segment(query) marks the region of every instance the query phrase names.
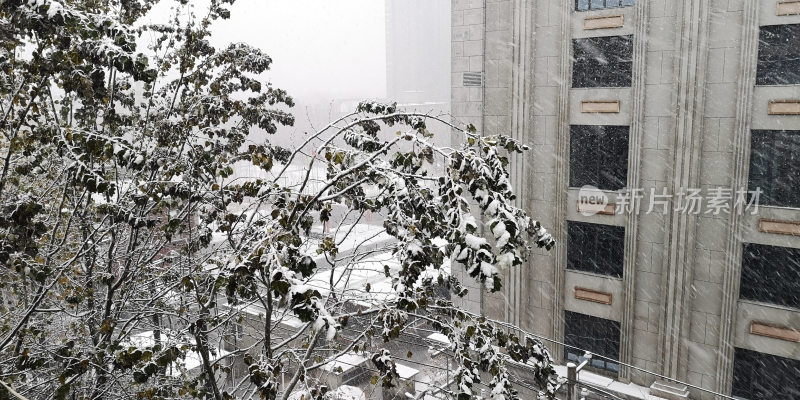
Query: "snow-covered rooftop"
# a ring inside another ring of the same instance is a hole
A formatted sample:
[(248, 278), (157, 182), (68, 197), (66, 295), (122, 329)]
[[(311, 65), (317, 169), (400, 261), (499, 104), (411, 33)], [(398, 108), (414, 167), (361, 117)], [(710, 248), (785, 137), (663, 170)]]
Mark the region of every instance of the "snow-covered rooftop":
[(404, 380), (413, 379), (419, 372), (419, 370), (413, 368), (399, 363), (394, 363), (399, 377)]
[[(337, 358), (321, 367), (325, 371), (335, 374), (343, 373), (348, 371), (367, 362), (367, 358), (353, 353), (347, 353), (337, 357)], [(339, 369), (339, 368), (341, 368), (341, 373)]]

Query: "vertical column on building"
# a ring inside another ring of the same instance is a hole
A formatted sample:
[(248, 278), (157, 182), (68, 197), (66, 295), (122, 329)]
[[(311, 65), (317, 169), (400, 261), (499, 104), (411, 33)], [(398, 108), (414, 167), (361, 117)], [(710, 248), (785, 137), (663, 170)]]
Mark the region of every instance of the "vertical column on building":
[[(647, 36), (649, 1), (644, 0), (636, 2), (634, 16), (634, 41), (632, 75), (632, 97), (634, 101), (631, 117), (628, 168), (628, 188), (641, 188), (641, 169), (642, 140), (645, 134), (644, 120), (645, 112), (647, 52)], [(633, 363), (633, 353), (636, 299), (636, 275), (638, 255), (638, 229), (640, 220), (638, 211), (628, 215), (625, 224), (624, 266), (623, 275), (623, 302), (620, 338), (620, 362), (628, 364)], [(620, 366), (619, 376), (620, 380), (631, 381), (631, 369), (624, 364)]]
[[(636, 88), (638, 72), (634, 72), (634, 111), (632, 118), (631, 150), (629, 154), (631, 169), (636, 167), (636, 151), (633, 144), (638, 134), (637, 119), (642, 117), (636, 107), (643, 107), (644, 116), (642, 120), (639, 165), (639, 171), (629, 170), (631, 189), (642, 189), (641, 194), (649, 198), (651, 191), (660, 194), (664, 188), (670, 187), (672, 178), (671, 159), (675, 145), (676, 109), (675, 70), (679, 55), (676, 49), (676, 37), (679, 33), (677, 8), (672, 0), (637, 0), (634, 58), (637, 51), (641, 51), (641, 41), (645, 41), (644, 58), (644, 97), (640, 98), (641, 90)], [(632, 302), (633, 312), (632, 326), (623, 324), (621, 343), (621, 360), (645, 371), (660, 371), (663, 365), (659, 350), (664, 324), (662, 318), (662, 299), (663, 283), (666, 272), (663, 260), (667, 246), (667, 217), (662, 207), (655, 207), (650, 212), (648, 203), (642, 203), (635, 217), (629, 214), (626, 226), (626, 235), (631, 235), (630, 240), (635, 242), (635, 248), (626, 241), (626, 275), (633, 279), (625, 280), (624, 312), (629, 313)], [(620, 376), (640, 385), (650, 385), (655, 381), (654, 376), (637, 369), (622, 370)], [(629, 275), (631, 261), (635, 271)], [(632, 224), (636, 225), (635, 237)]]
[[(677, 92), (677, 120), (675, 132), (675, 145), (672, 163), (673, 167), (672, 181), (669, 188), (671, 193), (680, 193), (689, 188), (697, 188), (699, 182), (700, 152), (702, 144), (702, 118), (704, 106), (708, 15), (708, 2), (700, 0), (689, 0), (680, 5), (678, 19), (680, 26), (676, 40), (678, 52), (678, 66), (674, 72)], [(663, 327), (661, 334), (661, 357), (663, 361), (662, 373), (671, 379), (685, 380), (687, 373), (687, 359), (688, 351), (685, 339), (688, 333), (692, 290), (693, 255), (696, 236), (697, 218), (692, 214), (678, 211), (673, 203), (666, 226), (669, 240), (665, 260), (662, 301), (664, 306)], [(651, 387), (651, 392), (662, 397), (675, 398), (688, 398), (688, 387), (658, 380)]]
[[(484, 119), (483, 134), (488, 135), (500, 134), (514, 136), (518, 133), (512, 123), (512, 69), (514, 68), (517, 50), (514, 45), (514, 11), (519, 0), (486, 0), (485, 5), (485, 12), (480, 15), (484, 17), (485, 24), (484, 75)], [(486, 294), (484, 300), (484, 310), (487, 315), (505, 319), (510, 322), (515, 322), (514, 311), (516, 302), (519, 267), (503, 271), (503, 290), (497, 293)], [(522, 163), (518, 159), (510, 165), (512, 178), (512, 182), (516, 183)], [(518, 185), (513, 187), (518, 193), (521, 189)]]
[[(731, 188), (733, 192), (748, 186), (748, 162), (750, 154), (750, 136), (753, 95), (756, 78), (759, 31), (759, 0), (742, 0), (741, 45), (738, 60), (739, 68), (736, 77), (737, 84), (735, 117), (733, 128), (730, 133), (733, 153), (730, 158), (732, 163), (732, 177)], [(734, 344), (737, 308), (737, 302), (739, 298), (742, 256), (742, 240), (744, 228), (741, 213), (731, 212), (728, 218), (729, 231), (725, 245), (726, 253), (718, 275), (721, 276), (721, 306), (717, 339), (717, 355), (715, 367), (714, 388), (717, 392), (729, 394), (731, 389), (734, 359)]]
[[(531, 82), (529, 78), (532, 69), (530, 65), (532, 17), (532, 0), (513, 0), (508, 8), (487, 6), (487, 24), (491, 25), (495, 15), (499, 17), (497, 22), (500, 26), (510, 19), (512, 23), (512, 40), (513, 58), (510, 70), (511, 93), (510, 128), (509, 134), (514, 138), (525, 143), (530, 143), (531, 139), (528, 134), (530, 128), (528, 103), (531, 96)], [(525, 282), (528, 276), (528, 268), (522, 266), (511, 271), (507, 286), (506, 294), (508, 299), (506, 319), (517, 326), (521, 326), (521, 315), (526, 308), (525, 302), (523, 301)], [(517, 192), (517, 198), (516, 205), (532, 215), (532, 210), (527, 207), (526, 200), (529, 196), (531, 177), (531, 166), (528, 158), (530, 154), (511, 154), (511, 160), (512, 170), (511, 175), (514, 188)]]
[[(725, 3), (710, 3), (707, 19), (711, 28), (707, 35), (708, 60), (704, 67), (707, 72), (704, 92), (706, 97), (703, 118), (703, 140), (701, 148), (699, 186), (707, 203), (716, 188), (731, 188), (734, 180), (734, 131), (737, 109), (744, 106), (737, 94), (740, 78), (740, 60), (742, 48), (743, 0), (733, 0)], [(719, 326), (721, 319), (735, 319), (735, 315), (723, 310), (723, 303), (726, 295), (722, 277), (723, 264), (728, 257), (741, 252), (726, 242), (733, 226), (729, 220), (735, 213), (709, 213), (705, 212), (697, 217), (691, 283), (691, 303), (687, 312), (689, 316), (689, 330), (684, 336), (687, 344), (686, 369), (686, 383), (711, 390), (716, 389), (716, 365), (719, 348)], [(699, 399), (711, 399), (715, 397), (709, 393), (690, 388), (691, 397)], [(750, 72), (754, 74), (754, 65)]]
[[(525, 129), (528, 143), (533, 147), (527, 155), (525, 207), (531, 215), (554, 233), (556, 221), (564, 216), (556, 213), (556, 193), (559, 182), (556, 172), (557, 113), (558, 107), (556, 100), (560, 83), (560, 46), (558, 40), (561, 34), (562, 14), (562, 4), (551, 0), (530, 0), (529, 6), (533, 8), (530, 22), (531, 28), (527, 35), (530, 42), (530, 61), (528, 67), (530, 71), (524, 78), (531, 89), (525, 97), (524, 109), (527, 114)], [(523, 270), (521, 294), (520, 323), (524, 330), (548, 337), (553, 337), (554, 329), (553, 309), (554, 295), (555, 258), (556, 248), (550, 251), (534, 249), (528, 264)], [(560, 353), (553, 353), (560, 358)]]
[[(566, 219), (567, 191), (569, 175), (569, 93), (571, 78), (571, 19), (574, 2), (570, 0), (560, 1), (560, 29), (558, 33), (559, 57), (559, 70), (555, 125), (555, 129), (557, 133), (556, 144), (556, 182), (555, 191), (556, 215), (553, 227), (555, 239), (562, 244), (555, 249), (553, 312), (553, 337), (560, 342), (564, 337), (563, 306), (565, 287), (565, 270), (567, 255), (567, 223)], [(557, 360), (562, 358), (563, 349), (559, 346), (554, 346)]]
[[(473, 125), (482, 133), (485, 127), (484, 112), (485, 67), (484, 63), (485, 45), (485, 0), (452, 0), (452, 21), (451, 26), (452, 46), (451, 77), (452, 115), (456, 122)], [(454, 265), (453, 274), (470, 292), (463, 298), (454, 300), (456, 305), (471, 312), (483, 313), (483, 288), (476, 280), (470, 277), (462, 267)], [(455, 131), (451, 142), (455, 144), (464, 139)]]

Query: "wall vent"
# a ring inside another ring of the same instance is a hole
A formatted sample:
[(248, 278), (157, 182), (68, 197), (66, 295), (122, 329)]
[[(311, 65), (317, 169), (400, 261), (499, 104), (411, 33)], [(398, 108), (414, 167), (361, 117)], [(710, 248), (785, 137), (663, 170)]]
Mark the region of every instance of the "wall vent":
[(482, 72), (463, 72), (463, 87), (482, 87)]

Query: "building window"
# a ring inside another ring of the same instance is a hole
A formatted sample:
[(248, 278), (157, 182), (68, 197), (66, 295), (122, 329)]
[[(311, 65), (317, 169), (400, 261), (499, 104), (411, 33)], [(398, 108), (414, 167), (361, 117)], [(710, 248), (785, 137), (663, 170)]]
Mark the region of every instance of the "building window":
[(623, 275), (624, 240), (624, 227), (580, 222), (568, 221), (567, 264), (567, 269), (589, 272), (619, 278)]
[[(565, 311), (565, 345), (565, 359), (579, 363), (585, 361), (583, 350), (615, 360), (619, 359), (620, 329), (620, 322), (613, 321), (569, 311)], [(615, 373), (619, 371), (619, 366), (616, 362), (595, 356), (590, 363), (592, 367), (610, 371)], [(578, 347), (577, 349), (568, 346)]]
[(634, 5), (635, 1), (633, 0), (576, 0), (576, 10), (581, 11), (596, 10), (621, 7)]
[(765, 245), (750, 243), (744, 243), (740, 291), (740, 298), (744, 299), (791, 307), (800, 308), (800, 249)]
[(573, 39), (573, 65), (572, 86), (576, 88), (621, 87), (630, 87), (632, 78), (633, 35), (626, 36), (616, 36)]
[(761, 26), (760, 33), (756, 85), (787, 85), (800, 84), (800, 23), (799, 24), (785, 25)]
[(797, 186), (800, 182), (800, 131), (778, 130), (753, 130), (751, 136), (751, 152), (749, 178), (749, 190), (754, 191), (760, 187), (759, 204), (784, 207), (800, 207), (800, 191), (797, 190)]
[(570, 129), (570, 187), (580, 187), (586, 185), (591, 185), (603, 190), (618, 190), (626, 188), (628, 155), (629, 127), (621, 126), (573, 125)]
[(800, 361), (739, 348), (735, 348), (733, 374), (733, 380), (732, 395), (738, 397), (754, 400), (767, 399), (783, 400), (800, 399), (800, 387), (798, 383), (800, 379)]

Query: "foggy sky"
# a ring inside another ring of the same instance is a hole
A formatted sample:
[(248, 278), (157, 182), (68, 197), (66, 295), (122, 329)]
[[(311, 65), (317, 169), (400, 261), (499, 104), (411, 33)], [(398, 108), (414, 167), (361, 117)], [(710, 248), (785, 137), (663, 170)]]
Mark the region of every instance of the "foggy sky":
[(285, 89), (298, 100), (305, 103), (346, 98), (367, 98), (384, 97), (386, 89), (385, 30), (384, 0), (239, 0), (234, 4), (230, 20), (215, 22), (213, 43), (217, 48), (232, 42), (245, 42), (260, 48), (273, 58), (272, 70), (267, 76), (275, 86)]

